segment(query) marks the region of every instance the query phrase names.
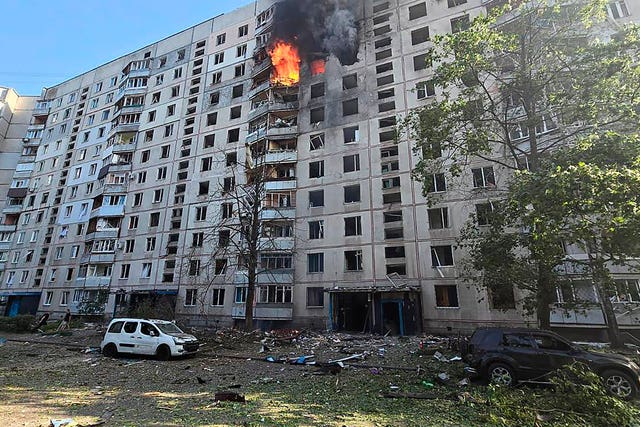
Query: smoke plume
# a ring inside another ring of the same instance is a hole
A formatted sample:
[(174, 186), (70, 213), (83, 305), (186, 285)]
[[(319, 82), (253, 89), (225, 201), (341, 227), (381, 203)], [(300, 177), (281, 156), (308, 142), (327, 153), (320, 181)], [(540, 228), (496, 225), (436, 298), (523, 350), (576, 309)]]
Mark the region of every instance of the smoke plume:
[(335, 55), (342, 65), (351, 65), (356, 62), (359, 44), (359, 31), (355, 14), (358, 1), (322, 0), (285, 0), (277, 4), (272, 35), (273, 40), (279, 39), (296, 44), (309, 61), (318, 56)]

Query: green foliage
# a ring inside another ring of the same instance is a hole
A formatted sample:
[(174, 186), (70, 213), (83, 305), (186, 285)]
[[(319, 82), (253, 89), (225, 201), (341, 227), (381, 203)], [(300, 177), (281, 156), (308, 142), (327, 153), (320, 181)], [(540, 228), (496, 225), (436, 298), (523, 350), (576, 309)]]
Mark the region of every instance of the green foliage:
[(516, 425), (545, 425), (568, 426), (578, 425), (609, 426), (631, 426), (637, 423), (640, 412), (634, 404), (620, 400), (609, 395), (603, 387), (602, 379), (583, 365), (577, 363), (565, 367), (557, 372), (556, 376), (552, 379), (553, 389), (535, 390), (494, 386), (489, 386), (489, 405), (486, 415), (487, 421), (493, 425), (509, 426)]
[(19, 315), (12, 317), (0, 317), (0, 331), (17, 333), (22, 332), (26, 332), (30, 331), (32, 327), (35, 322), (35, 317), (31, 315)]

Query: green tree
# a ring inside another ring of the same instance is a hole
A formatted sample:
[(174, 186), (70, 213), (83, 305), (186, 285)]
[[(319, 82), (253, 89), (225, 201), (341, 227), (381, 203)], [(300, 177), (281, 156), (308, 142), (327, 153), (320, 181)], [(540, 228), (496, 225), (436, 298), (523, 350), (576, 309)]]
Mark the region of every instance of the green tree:
[[(429, 191), (435, 173), (446, 173), (452, 183), (468, 169), (471, 162), (481, 159), (496, 166), (498, 175), (503, 179), (495, 189), (473, 192), (470, 197), (497, 200), (503, 198), (508, 182), (519, 179), (518, 171), (539, 171), (541, 161), (552, 152), (602, 130), (613, 129), (623, 134), (637, 133), (640, 79), (635, 63), (640, 49), (638, 26), (619, 27), (606, 20), (606, 2), (599, 0), (577, 0), (560, 5), (541, 0), (534, 0), (506, 6), (487, 16), (479, 16), (464, 30), (434, 38), (434, 46), (427, 58), (434, 70), (433, 84), (439, 96), (436, 100), (412, 111), (403, 122), (411, 139), (416, 141), (415, 150), (422, 155), (414, 170), (416, 178), (424, 183), (423, 192), (431, 202), (437, 200)], [(532, 223), (533, 233), (504, 234), (509, 221), (493, 218), (496, 223), (490, 230), (467, 228), (462, 235), (472, 239), (470, 264), (482, 273), (482, 285), (497, 293), (508, 280), (531, 294), (525, 301), (525, 307), (536, 313), (541, 327), (549, 327), (549, 304), (558, 281), (557, 268), (563, 261), (554, 230), (541, 229), (542, 224)], [(527, 209), (543, 216), (548, 206), (545, 200), (539, 200)], [(479, 234), (491, 234), (494, 238), (481, 243), (489, 248), (477, 247)]]

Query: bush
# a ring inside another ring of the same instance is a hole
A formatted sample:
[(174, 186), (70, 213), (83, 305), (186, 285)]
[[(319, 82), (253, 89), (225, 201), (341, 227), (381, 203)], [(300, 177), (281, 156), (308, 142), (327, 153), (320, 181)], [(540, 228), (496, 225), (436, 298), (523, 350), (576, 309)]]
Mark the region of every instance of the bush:
[(0, 317), (0, 331), (17, 333), (30, 331), (35, 322), (35, 317), (32, 315), (20, 315), (13, 317)]
[(633, 404), (618, 399), (608, 394), (603, 386), (602, 379), (582, 364), (574, 363), (559, 370), (552, 379), (553, 389), (533, 389), (526, 387), (516, 388), (491, 385), (488, 391), (488, 406), (485, 415), (487, 422), (493, 425), (509, 426), (516, 425), (566, 425), (625, 426), (636, 425), (640, 412)]

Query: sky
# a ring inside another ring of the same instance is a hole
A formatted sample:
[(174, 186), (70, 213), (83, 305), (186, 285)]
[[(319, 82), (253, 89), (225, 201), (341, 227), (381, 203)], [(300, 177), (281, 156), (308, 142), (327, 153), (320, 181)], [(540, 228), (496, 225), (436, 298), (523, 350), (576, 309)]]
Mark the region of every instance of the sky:
[(40, 95), (42, 88), (52, 86), (90, 70), (98, 66), (211, 18), (247, 4), (252, 0), (61, 0), (0, 0), (0, 86), (12, 87), (21, 95)]

